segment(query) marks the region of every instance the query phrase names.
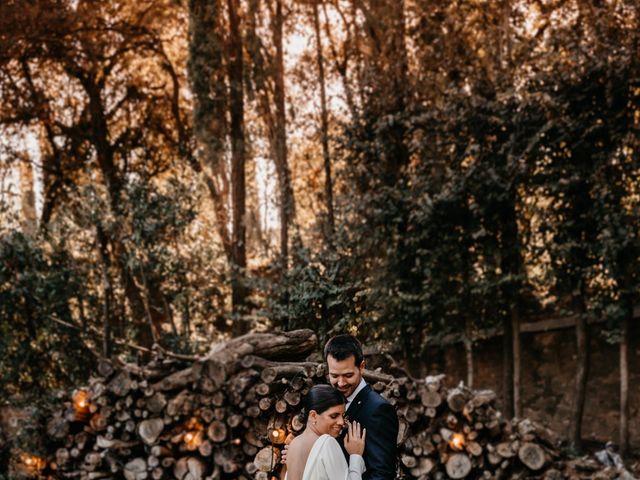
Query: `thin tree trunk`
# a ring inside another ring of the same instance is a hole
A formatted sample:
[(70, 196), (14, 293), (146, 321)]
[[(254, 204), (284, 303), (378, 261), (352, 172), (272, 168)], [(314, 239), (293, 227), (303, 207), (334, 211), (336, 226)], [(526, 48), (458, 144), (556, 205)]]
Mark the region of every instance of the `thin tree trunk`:
[(332, 241), (335, 228), (333, 201), (333, 191), (330, 154), (329, 149), (328, 118), (324, 65), (324, 59), (322, 49), (322, 41), (319, 18), (318, 4), (314, 2), (313, 11), (313, 16), (316, 41), (316, 49), (320, 90), (321, 108), (321, 136), (325, 176), (325, 200), (327, 212), (327, 237)]
[[(286, 101), (284, 75), (284, 59), (283, 38), (284, 16), (282, 0), (276, 0), (271, 26), (273, 42), (275, 49), (275, 57), (269, 62), (265, 61), (263, 54), (264, 48), (256, 32), (259, 1), (251, 0), (248, 4), (248, 11), (246, 17), (246, 38), (247, 50), (251, 56), (252, 62), (252, 76), (257, 94), (260, 115), (266, 128), (270, 151), (275, 167), (278, 184), (280, 227), (280, 260), (282, 268), (286, 270), (288, 264), (290, 235), (290, 228), (295, 218), (295, 200), (291, 180), (291, 173), (288, 161), (288, 151), (286, 133)], [(272, 79), (274, 87), (272, 100), (270, 87), (267, 79)], [(272, 64), (275, 68), (267, 70), (266, 64)]]
[(521, 374), (520, 308), (520, 294), (524, 267), (521, 255), (520, 240), (517, 221), (517, 198), (516, 189), (512, 188), (511, 193), (505, 202), (501, 219), (501, 234), (498, 242), (501, 252), (501, 258), (500, 265), (503, 273), (512, 279), (501, 286), (506, 309), (508, 313), (503, 320), (504, 336), (503, 340), (504, 348), (504, 372), (505, 412), (508, 418), (522, 416), (520, 396)]
[[(340, 60), (336, 47), (336, 43), (332, 36), (330, 22), (325, 20), (329, 18), (326, 7), (326, 3), (322, 3), (323, 11), (325, 19), (324, 27), (327, 40), (333, 55), (336, 70), (340, 75), (345, 96), (345, 100), (351, 116), (351, 121), (358, 122), (360, 118), (354, 97), (353, 90), (348, 77), (348, 67), (350, 56), (354, 51), (352, 39), (354, 35), (357, 39), (357, 26), (354, 33), (351, 32), (351, 25), (355, 23), (355, 18), (352, 22), (348, 22), (346, 14), (341, 11), (339, 3), (332, 6), (338, 11), (345, 24), (344, 32), (345, 36), (343, 47), (344, 51), (344, 58)], [(356, 72), (359, 72), (358, 63), (356, 60)], [(356, 78), (361, 79), (360, 73), (356, 73)], [(352, 4), (352, 11), (355, 11), (355, 5)], [(360, 84), (359, 80), (356, 84)]]
[(513, 341), (513, 395), (514, 415), (519, 418), (522, 418), (521, 393), (521, 346), (520, 323), (520, 317), (516, 307), (512, 307), (511, 312), (512, 333)]
[(630, 316), (632, 316), (633, 309), (631, 308), (628, 315), (624, 318), (622, 323), (620, 344), (619, 348), (620, 358), (620, 430), (619, 428), (620, 435), (619, 441), (620, 449), (620, 454), (623, 458), (627, 456), (629, 449), (629, 430), (628, 426), (629, 422), (629, 355), (630, 323)]
[(474, 371), (473, 348), (473, 343), (471, 338), (467, 337), (464, 342), (466, 363), (467, 379), (466, 383), (469, 388), (473, 388), (474, 382)]
[(514, 416), (514, 400), (513, 396), (514, 374), (513, 341), (513, 334), (511, 318), (505, 317), (503, 321), (503, 413), (508, 420)]
[(103, 317), (103, 334), (102, 345), (103, 355), (107, 358), (111, 357), (112, 349), (112, 323), (113, 301), (113, 289), (110, 274), (111, 263), (108, 250), (108, 238), (99, 224), (96, 228), (96, 233), (98, 241), (98, 251), (100, 256), (102, 267), (102, 285), (104, 294), (104, 298), (102, 311)]
[(37, 220), (35, 204), (34, 181), (33, 167), (29, 156), (25, 152), (20, 159), (20, 186), (21, 196), (22, 224), (23, 231), (30, 236), (35, 235), (37, 224)]
[(588, 376), (589, 349), (588, 342), (588, 332), (585, 311), (580, 311), (576, 323), (576, 337), (577, 359), (576, 378), (573, 411), (573, 416), (571, 425), (570, 438), (571, 447), (577, 452), (580, 452), (582, 448), (582, 422), (584, 414), (584, 409), (586, 397), (586, 388)]
[(186, 339), (190, 339), (191, 335), (191, 316), (189, 304), (190, 300), (190, 297), (188, 293), (186, 293), (183, 300), (182, 317), (183, 335)]
[[(245, 304), (247, 293), (245, 280), (246, 260), (246, 230), (245, 221), (246, 207), (245, 162), (244, 109), (243, 76), (243, 43), (240, 29), (239, 6), (239, 0), (227, 0), (230, 30), (229, 53), (230, 110), (231, 114), (231, 146), (232, 154), (231, 165), (232, 215), (232, 302), (234, 313), (238, 314)], [(242, 335), (248, 331), (248, 326), (244, 320), (236, 318), (233, 328), (233, 335)]]
[(276, 8), (273, 26), (273, 37), (276, 51), (275, 64), (275, 92), (274, 97), (276, 114), (275, 119), (275, 127), (276, 165), (278, 173), (280, 196), (280, 227), (281, 244), (280, 248), (282, 267), (286, 270), (288, 262), (289, 228), (293, 218), (294, 208), (293, 193), (291, 183), (291, 176), (287, 156), (285, 96), (284, 73), (283, 30), (284, 21), (282, 0), (276, 0)]
[[(465, 235), (461, 250), (463, 274), (462, 273), (463, 289), (462, 299), (464, 305), (471, 309), (473, 300), (471, 292), (472, 286), (471, 272), (473, 269), (473, 261), (471, 257), (471, 251), (470, 238)], [(474, 380), (473, 343), (474, 322), (471, 314), (464, 314), (464, 342), (466, 364), (467, 384), (468, 388), (473, 388)], [(472, 215), (465, 203), (463, 206), (467, 220)]]

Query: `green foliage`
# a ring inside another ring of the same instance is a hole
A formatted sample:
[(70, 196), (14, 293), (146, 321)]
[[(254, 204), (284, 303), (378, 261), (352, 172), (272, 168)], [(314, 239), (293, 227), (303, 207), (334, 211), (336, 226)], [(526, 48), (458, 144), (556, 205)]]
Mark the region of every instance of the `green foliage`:
[(354, 331), (358, 325), (358, 315), (362, 310), (361, 298), (363, 294), (360, 284), (350, 279), (348, 275), (350, 263), (350, 258), (338, 255), (334, 249), (327, 249), (314, 253), (308, 249), (300, 247), (293, 251), (293, 266), (277, 282), (263, 281), (256, 282), (255, 287), (261, 291), (266, 300), (263, 312), (277, 325), (284, 329), (313, 328), (318, 334), (321, 342), (330, 335), (344, 331)]
[(34, 398), (41, 397), (47, 392), (73, 384), (86, 378), (87, 365), (91, 365), (94, 357), (85, 347), (80, 338), (80, 331), (57, 322), (73, 325), (72, 304), (82, 290), (83, 281), (74, 270), (72, 261), (64, 249), (64, 245), (40, 244), (17, 231), (3, 231), (0, 240), (0, 381), (1, 402), (13, 397)]
[[(462, 72), (451, 67), (451, 84), (432, 98), (427, 91), (414, 91), (427, 102), (410, 104), (408, 108), (389, 98), (377, 98), (374, 106), (365, 104), (354, 120), (341, 126), (337, 155), (344, 168), (338, 172), (343, 190), (337, 200), (337, 236), (332, 254), (319, 261), (312, 253), (297, 260), (292, 275), (293, 280), (277, 287), (293, 296), (274, 295), (274, 299), (287, 314), (320, 331), (328, 331), (316, 321), (325, 317), (320, 307), (329, 293), (348, 285), (356, 289), (344, 298), (349, 307), (338, 329), (356, 328), (363, 339), (385, 338), (417, 351), (427, 343), (453, 332), (462, 337), (479, 328), (497, 326), (515, 314), (538, 314), (546, 308), (562, 314), (577, 308), (587, 308), (592, 316), (606, 317), (613, 326), (630, 313), (638, 292), (637, 135), (637, 67), (627, 43), (608, 58), (588, 54), (611, 40), (601, 39), (598, 32), (583, 38), (566, 26), (555, 25), (554, 43), (564, 54), (542, 57), (526, 56), (535, 48), (549, 48), (533, 39), (512, 46), (522, 64), (503, 65), (472, 65)], [(437, 55), (423, 64), (423, 86), (444, 67)], [(484, 32), (487, 50), (498, 46), (489, 22), (473, 27)], [(627, 26), (608, 17), (612, 38), (619, 38)], [(473, 61), (460, 52), (450, 63)], [(437, 38), (421, 36), (435, 48)], [(341, 271), (338, 286), (330, 272)], [(502, 14), (486, 7), (488, 17)], [(435, 12), (429, 21), (439, 21)]]
[[(452, 1), (436, 3), (366, 2), (343, 15), (350, 35), (335, 35), (327, 61), (327, 79), (338, 73), (348, 95), (348, 116), (331, 116), (336, 232), (328, 235), (324, 217), (300, 236), (307, 245), (293, 248), (286, 269), (277, 259), (251, 251), (246, 274), (253, 277), (255, 317), (282, 328), (312, 327), (323, 337), (338, 331), (356, 331), (364, 340), (385, 339), (415, 352), (446, 335), (471, 336), (479, 329), (501, 325), (514, 314), (563, 313), (578, 309), (608, 320), (611, 339), (638, 300), (640, 241), (637, 42), (631, 2), (602, 3), (599, 17), (562, 2), (545, 7)], [(0, 81), (8, 99), (0, 110), (0, 122), (41, 127), (47, 184), (43, 217), (47, 237), (32, 239), (13, 232), (2, 232), (1, 329), (3, 392), (18, 392), (73, 381), (72, 351), (82, 352), (79, 330), (95, 348), (107, 323), (116, 339), (151, 345), (148, 316), (160, 326), (160, 343), (177, 351), (198, 351), (200, 343), (229, 329), (229, 261), (234, 245), (218, 246), (217, 238), (230, 239), (227, 203), (236, 180), (224, 177), (229, 150), (227, 12), (220, 5), (194, 0), (175, 10), (190, 16), (190, 50), (172, 65), (180, 43), (164, 45), (165, 22), (164, 6), (144, 11), (105, 2), (100, 9), (50, 9), (44, 0), (33, 4), (49, 16), (25, 15), (12, 3), (7, 15), (20, 28), (32, 17), (40, 19), (18, 45), (8, 35), (0, 44)], [(247, 84), (247, 152), (262, 156), (270, 131), (254, 119), (270, 110), (270, 95), (254, 98), (260, 87)], [(247, 57), (247, 82), (255, 81), (265, 59), (253, 53)], [(298, 68), (308, 89), (313, 83), (312, 55), (302, 55)], [(191, 75), (192, 104), (181, 105), (186, 71)], [(183, 171), (187, 167), (211, 180), (205, 197), (198, 179)], [(250, 43), (272, 17), (266, 14), (246, 37)], [(303, 169), (295, 142), (287, 145), (296, 169)], [(322, 181), (313, 181), (315, 191), (295, 193), (319, 198)], [(266, 55), (270, 46), (248, 44)], [(336, 45), (343, 36), (353, 44)], [(77, 326), (69, 329), (51, 318)], [(20, 370), (19, 358), (30, 365)]]

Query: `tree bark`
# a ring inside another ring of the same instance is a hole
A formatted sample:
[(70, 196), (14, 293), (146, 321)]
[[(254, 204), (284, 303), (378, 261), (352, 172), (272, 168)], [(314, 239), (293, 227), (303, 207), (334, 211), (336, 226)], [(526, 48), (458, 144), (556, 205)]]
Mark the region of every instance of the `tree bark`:
[[(509, 419), (513, 416), (521, 416), (520, 403), (521, 350), (520, 343), (520, 294), (524, 269), (521, 255), (520, 240), (517, 221), (517, 195), (513, 186), (502, 208), (500, 235), (498, 241), (501, 257), (500, 266), (504, 275), (511, 279), (502, 285), (501, 289), (505, 308), (508, 312), (503, 320), (504, 336), (503, 340), (504, 350), (504, 365), (505, 413)], [(516, 183), (516, 179), (512, 179), (513, 183)]]
[(34, 181), (33, 166), (28, 154), (24, 153), (20, 159), (20, 188), (21, 194), (22, 228), (25, 234), (31, 236), (35, 234), (37, 227), (37, 218), (35, 204)]
[(622, 324), (619, 350), (620, 358), (620, 430), (619, 446), (620, 454), (623, 458), (627, 456), (629, 449), (629, 430), (628, 426), (629, 422), (629, 357), (630, 321), (633, 314), (633, 308), (631, 308), (623, 320)]
[(509, 419), (514, 416), (514, 408), (513, 387), (514, 373), (513, 342), (513, 334), (511, 318), (505, 317), (503, 320), (503, 411), (505, 418)]
[(273, 39), (276, 51), (275, 60), (275, 73), (274, 77), (275, 91), (274, 97), (275, 105), (275, 160), (278, 178), (280, 194), (280, 234), (281, 240), (280, 250), (282, 266), (286, 271), (288, 262), (289, 228), (294, 216), (294, 205), (293, 192), (291, 184), (291, 175), (287, 155), (285, 96), (284, 73), (283, 30), (284, 21), (282, 0), (276, 0), (276, 7), (273, 25)]
[(98, 249), (102, 265), (102, 285), (104, 298), (102, 311), (103, 317), (103, 332), (102, 347), (104, 358), (110, 358), (112, 351), (112, 347), (111, 334), (112, 330), (113, 294), (113, 289), (110, 275), (111, 263), (108, 250), (108, 242), (107, 237), (100, 225), (96, 225), (96, 231), (98, 242)]
[(513, 307), (511, 313), (513, 349), (513, 395), (514, 415), (519, 418), (522, 418), (521, 395), (521, 347), (520, 324), (520, 317), (517, 308)]
[(314, 3), (313, 8), (313, 17), (316, 40), (316, 52), (318, 68), (318, 74), (320, 90), (321, 110), (321, 140), (322, 146), (325, 177), (325, 199), (327, 214), (327, 228), (326, 235), (330, 242), (332, 241), (335, 228), (333, 201), (333, 185), (331, 169), (331, 162), (329, 148), (328, 119), (324, 64), (324, 58), (322, 48), (322, 40), (320, 27), (318, 3)]
[(465, 350), (466, 363), (467, 377), (467, 385), (469, 388), (473, 388), (474, 380), (474, 372), (473, 349), (473, 343), (470, 338), (466, 338), (464, 342)]
[[(199, 147), (197, 158), (186, 152), (192, 169), (203, 176), (212, 201), (217, 221), (217, 229), (228, 259), (232, 259), (231, 238), (229, 230), (229, 215), (227, 206), (228, 180), (224, 159), (224, 142), (227, 132), (226, 116), (228, 96), (223, 63), (223, 41), (220, 24), (220, 3), (216, 0), (189, 0), (190, 26), (189, 60), (188, 64), (189, 76), (194, 98), (193, 122), (194, 135)], [(179, 121), (180, 115), (178, 108), (178, 87), (177, 77), (174, 73), (174, 90), (173, 94), (174, 116)], [(188, 151), (188, 140), (183, 136), (183, 150)], [(210, 175), (203, 169), (203, 165), (209, 167)]]
[[(244, 68), (243, 57), (243, 42), (240, 28), (239, 7), (239, 0), (227, 0), (230, 32), (229, 47), (229, 67), (231, 134), (231, 154), (232, 226), (232, 302), (234, 313), (238, 314), (246, 303), (247, 289), (245, 281), (246, 259), (246, 227), (245, 223), (246, 205), (245, 164), (244, 104), (243, 79)], [(232, 329), (234, 335), (241, 335), (249, 330), (245, 321), (237, 318)]]
[[(348, 69), (349, 61), (355, 49), (353, 44), (352, 37), (357, 37), (357, 27), (354, 16), (357, 12), (354, 4), (352, 2), (351, 7), (351, 20), (348, 20), (347, 14), (342, 11), (339, 4), (332, 5), (342, 18), (345, 25), (344, 31), (345, 35), (343, 46), (343, 58), (339, 58), (335, 42), (332, 33), (331, 26), (329, 21), (325, 21), (324, 26), (325, 34), (334, 57), (335, 68), (341, 78), (345, 96), (345, 100), (353, 122), (358, 122), (360, 117), (354, 96), (353, 89), (348, 76)], [(359, 62), (355, 62), (355, 69), (356, 71), (355, 76), (359, 81), (361, 78)], [(326, 7), (326, 3), (322, 3), (323, 11), (325, 19), (329, 18)], [(352, 32), (352, 25), (356, 32)], [(357, 85), (361, 84), (358, 80)]]
[(578, 452), (582, 450), (582, 422), (584, 414), (584, 408), (586, 397), (586, 388), (588, 376), (589, 353), (587, 321), (583, 308), (579, 314), (576, 321), (576, 352), (577, 356), (576, 375), (575, 389), (573, 411), (573, 416), (571, 424), (570, 439), (571, 447)]

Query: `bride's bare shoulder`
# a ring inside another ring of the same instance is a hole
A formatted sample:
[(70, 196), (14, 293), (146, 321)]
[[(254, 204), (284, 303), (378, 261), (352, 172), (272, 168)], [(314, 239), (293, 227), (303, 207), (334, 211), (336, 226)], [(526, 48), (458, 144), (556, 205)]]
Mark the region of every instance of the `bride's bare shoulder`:
[(289, 452), (297, 452), (301, 451), (308, 450), (315, 440), (315, 438), (305, 435), (301, 435), (294, 438), (291, 442), (289, 446)]
[(302, 479), (306, 463), (311, 449), (315, 440), (315, 438), (309, 435), (302, 434), (292, 440), (288, 448), (287, 455), (287, 470), (288, 480), (298, 480)]

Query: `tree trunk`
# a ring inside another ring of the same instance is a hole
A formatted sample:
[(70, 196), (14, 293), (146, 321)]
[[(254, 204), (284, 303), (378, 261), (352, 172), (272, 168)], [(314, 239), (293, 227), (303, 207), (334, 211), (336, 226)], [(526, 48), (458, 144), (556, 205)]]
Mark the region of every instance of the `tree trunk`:
[[(357, 37), (357, 25), (354, 19), (357, 14), (357, 10), (353, 2), (350, 11), (352, 17), (350, 21), (346, 21), (347, 15), (340, 8), (340, 4), (333, 4), (332, 7), (339, 11), (341, 16), (345, 19), (345, 37), (343, 45), (343, 58), (339, 58), (335, 41), (332, 35), (332, 28), (329, 21), (325, 21), (324, 26), (325, 34), (334, 58), (335, 68), (341, 77), (346, 103), (351, 116), (351, 121), (355, 123), (359, 121), (360, 117), (354, 96), (353, 89), (348, 76), (348, 69), (349, 61), (356, 50), (352, 37)], [(355, 61), (355, 69), (356, 86), (360, 85), (361, 73), (360, 74), (359, 62)], [(322, 2), (323, 11), (325, 19), (329, 18), (329, 14), (327, 13), (326, 2)], [(355, 32), (352, 32), (353, 25)]]
[(469, 388), (473, 388), (474, 380), (474, 372), (473, 349), (473, 343), (470, 338), (466, 338), (464, 342), (466, 362), (467, 379), (466, 383)]
[(517, 308), (513, 307), (511, 313), (512, 332), (513, 342), (513, 395), (514, 415), (519, 418), (522, 418), (521, 393), (521, 347), (520, 324), (520, 318)]
[(582, 308), (576, 320), (576, 349), (577, 359), (575, 388), (572, 423), (571, 424), (570, 439), (571, 447), (577, 452), (581, 451), (582, 446), (581, 435), (582, 423), (584, 412), (584, 408), (586, 397), (586, 388), (588, 376), (589, 353), (588, 336), (588, 332), (586, 316)]
[(333, 191), (331, 165), (329, 146), (328, 121), (328, 111), (327, 106), (323, 51), (322, 50), (322, 40), (320, 27), (318, 3), (314, 3), (313, 10), (313, 16), (316, 41), (316, 50), (320, 91), (321, 109), (321, 140), (322, 144), (325, 178), (325, 200), (327, 212), (327, 222), (326, 235), (330, 242), (332, 241), (335, 228), (333, 201)]
[[(227, 0), (230, 30), (229, 49), (229, 68), (231, 133), (231, 154), (232, 224), (232, 302), (234, 313), (241, 313), (241, 309), (245, 304), (247, 293), (247, 289), (245, 281), (246, 257), (246, 228), (245, 224), (246, 202), (245, 167), (244, 105), (243, 80), (243, 43), (240, 28), (239, 7), (239, 0)], [(248, 331), (248, 326), (245, 321), (237, 318), (234, 323), (233, 330), (233, 335), (240, 335)]]
[(514, 390), (514, 368), (513, 345), (513, 329), (511, 318), (505, 317), (503, 320), (503, 411), (505, 418), (509, 419), (514, 416), (514, 400), (513, 396)]
[[(189, 58), (188, 67), (191, 86), (194, 95), (193, 126), (194, 135), (199, 148), (197, 158), (187, 154), (191, 167), (204, 178), (213, 204), (217, 222), (217, 229), (228, 259), (232, 259), (231, 244), (231, 236), (228, 229), (229, 215), (227, 206), (228, 178), (224, 158), (224, 142), (227, 132), (226, 116), (228, 95), (223, 64), (223, 41), (220, 24), (220, 3), (216, 0), (189, 0), (190, 28)], [(174, 82), (174, 103), (177, 107), (178, 82)], [(210, 175), (203, 169), (203, 165), (210, 169)], [(174, 116), (179, 117), (179, 111), (175, 111)], [(183, 144), (188, 143), (188, 139), (184, 139)]]
[[(503, 300), (507, 314), (503, 320), (504, 336), (504, 364), (505, 413), (509, 419), (514, 415), (520, 417), (522, 413), (520, 403), (521, 363), (520, 320), (520, 294), (524, 269), (521, 253), (521, 242), (518, 230), (517, 195), (515, 187), (512, 187), (502, 207), (500, 235), (498, 241), (501, 257), (500, 266), (504, 275), (511, 279), (501, 286)], [(516, 179), (511, 179), (514, 183)]]
[(623, 458), (627, 456), (629, 449), (629, 430), (628, 426), (629, 420), (629, 356), (630, 320), (633, 314), (633, 308), (630, 308), (629, 312), (623, 320), (622, 324), (619, 350), (620, 356), (620, 435), (619, 442), (620, 454)]
[(103, 302), (103, 343), (102, 347), (104, 358), (110, 358), (112, 351), (111, 333), (112, 329), (113, 295), (113, 289), (110, 275), (111, 263), (108, 250), (108, 240), (101, 226), (97, 224), (96, 231), (98, 242), (98, 248), (102, 266), (102, 284), (104, 297)]
[(274, 80), (275, 86), (275, 93), (274, 97), (275, 103), (275, 160), (278, 178), (280, 194), (280, 230), (281, 244), (280, 248), (282, 267), (286, 271), (288, 262), (289, 228), (294, 216), (294, 203), (290, 172), (287, 155), (285, 97), (284, 72), (283, 31), (284, 18), (282, 0), (276, 0), (276, 8), (273, 26), (273, 39), (276, 51)]
[(31, 236), (36, 233), (37, 224), (37, 220), (35, 204), (34, 181), (33, 167), (29, 156), (25, 152), (20, 159), (20, 188), (21, 194), (22, 228), (25, 234)]

